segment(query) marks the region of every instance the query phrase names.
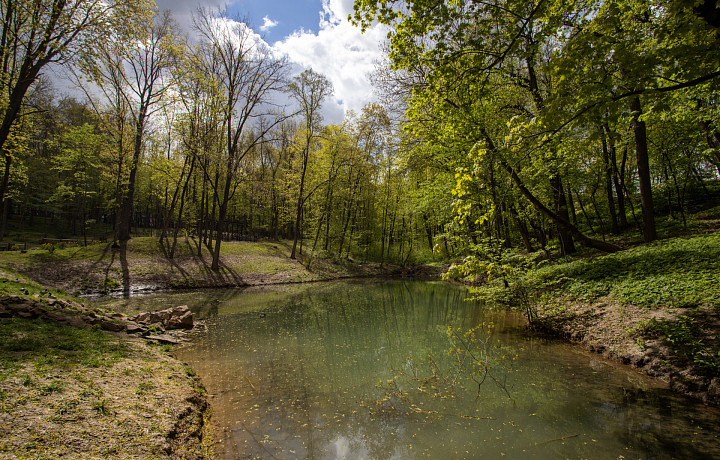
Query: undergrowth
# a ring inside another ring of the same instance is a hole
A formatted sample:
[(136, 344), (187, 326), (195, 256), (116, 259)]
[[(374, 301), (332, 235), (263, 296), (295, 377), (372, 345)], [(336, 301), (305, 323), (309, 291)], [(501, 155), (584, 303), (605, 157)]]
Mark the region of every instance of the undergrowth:
[(703, 375), (714, 376), (720, 375), (720, 349), (707, 338), (712, 336), (702, 330), (706, 323), (700, 319), (687, 315), (680, 315), (676, 320), (652, 319), (636, 332), (644, 339), (661, 337), (665, 344), (670, 347), (677, 356), (691, 364)]
[(630, 304), (649, 308), (666, 307), (682, 308), (704, 306), (711, 306), (720, 310), (720, 233), (662, 240), (654, 243), (599, 257), (540, 265), (528, 275), (544, 281), (557, 281), (566, 294), (581, 300), (589, 301), (609, 295), (622, 304)]

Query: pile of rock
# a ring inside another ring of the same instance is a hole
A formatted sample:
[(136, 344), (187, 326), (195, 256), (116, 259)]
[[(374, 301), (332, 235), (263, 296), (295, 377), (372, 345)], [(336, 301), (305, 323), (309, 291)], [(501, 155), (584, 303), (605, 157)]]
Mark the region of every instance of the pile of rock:
[[(88, 307), (83, 304), (70, 300), (10, 295), (1, 295), (0, 300), (0, 318), (5, 317), (18, 316), (24, 318), (43, 318), (51, 321), (76, 327), (88, 327), (98, 326), (105, 330), (116, 332), (123, 332), (168, 343), (177, 343), (181, 340), (163, 334), (166, 330), (187, 329), (192, 329), (194, 324), (193, 315), (187, 306), (180, 306), (158, 311), (142, 313), (129, 317), (119, 313), (105, 312), (101, 309)], [(158, 332), (161, 335), (151, 335)]]
[(163, 310), (141, 313), (128, 317), (128, 320), (141, 324), (151, 326), (162, 326), (165, 330), (182, 329), (192, 329), (193, 325), (193, 315), (187, 306), (179, 306)]

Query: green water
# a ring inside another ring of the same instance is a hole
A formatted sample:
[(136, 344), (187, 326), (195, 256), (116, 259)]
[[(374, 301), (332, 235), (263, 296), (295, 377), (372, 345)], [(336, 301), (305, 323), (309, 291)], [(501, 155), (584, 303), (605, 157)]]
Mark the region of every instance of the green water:
[(113, 304), (128, 311), (186, 304), (207, 321), (207, 331), (193, 336), (192, 342), (176, 349), (177, 356), (194, 367), (210, 392), (214, 421), (223, 428), (218, 449), (220, 458), (363, 458), (367, 459), (444, 458), (720, 458), (720, 412), (677, 396), (630, 369), (607, 362), (600, 357), (563, 344), (531, 337), (524, 333), (522, 317), (512, 312), (495, 311), (465, 300), (465, 290), (438, 282), (342, 282), (237, 291), (200, 291), (140, 297)]

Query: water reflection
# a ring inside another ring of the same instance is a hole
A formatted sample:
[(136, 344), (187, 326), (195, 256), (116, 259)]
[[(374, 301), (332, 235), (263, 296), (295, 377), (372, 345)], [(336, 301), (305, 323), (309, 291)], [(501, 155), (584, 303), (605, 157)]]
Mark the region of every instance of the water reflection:
[[(563, 344), (549, 342), (523, 334), (521, 316), (509, 312), (489, 310), (466, 301), (463, 289), (438, 283), (402, 282), (338, 282), (326, 284), (228, 292), (187, 293), (168, 301), (187, 304), (207, 319), (208, 331), (176, 353), (196, 368), (212, 395), (215, 421), (224, 427), (222, 458), (496, 458), (707, 458), (720, 455), (717, 429), (720, 413), (675, 396), (639, 374)], [(447, 328), (460, 334), (479, 325), (477, 337), (486, 343), (483, 358), (496, 382), (487, 380), (479, 387), (468, 376), (473, 364), (459, 374)], [(452, 392), (439, 387), (446, 376), (454, 376)], [(145, 308), (128, 303), (127, 309)], [(429, 382), (420, 389), (419, 381)]]

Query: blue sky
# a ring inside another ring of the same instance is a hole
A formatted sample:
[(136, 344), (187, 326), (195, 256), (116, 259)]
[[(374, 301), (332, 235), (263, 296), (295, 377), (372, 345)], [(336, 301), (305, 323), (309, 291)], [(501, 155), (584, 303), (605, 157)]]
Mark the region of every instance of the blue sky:
[[(302, 29), (317, 33), (319, 29), (320, 14), (323, 9), (322, 0), (242, 0), (228, 6), (228, 10), (231, 17), (238, 15), (249, 20), (251, 26), (271, 45), (294, 32)], [(274, 26), (260, 29), (266, 22), (264, 18), (274, 22)]]

